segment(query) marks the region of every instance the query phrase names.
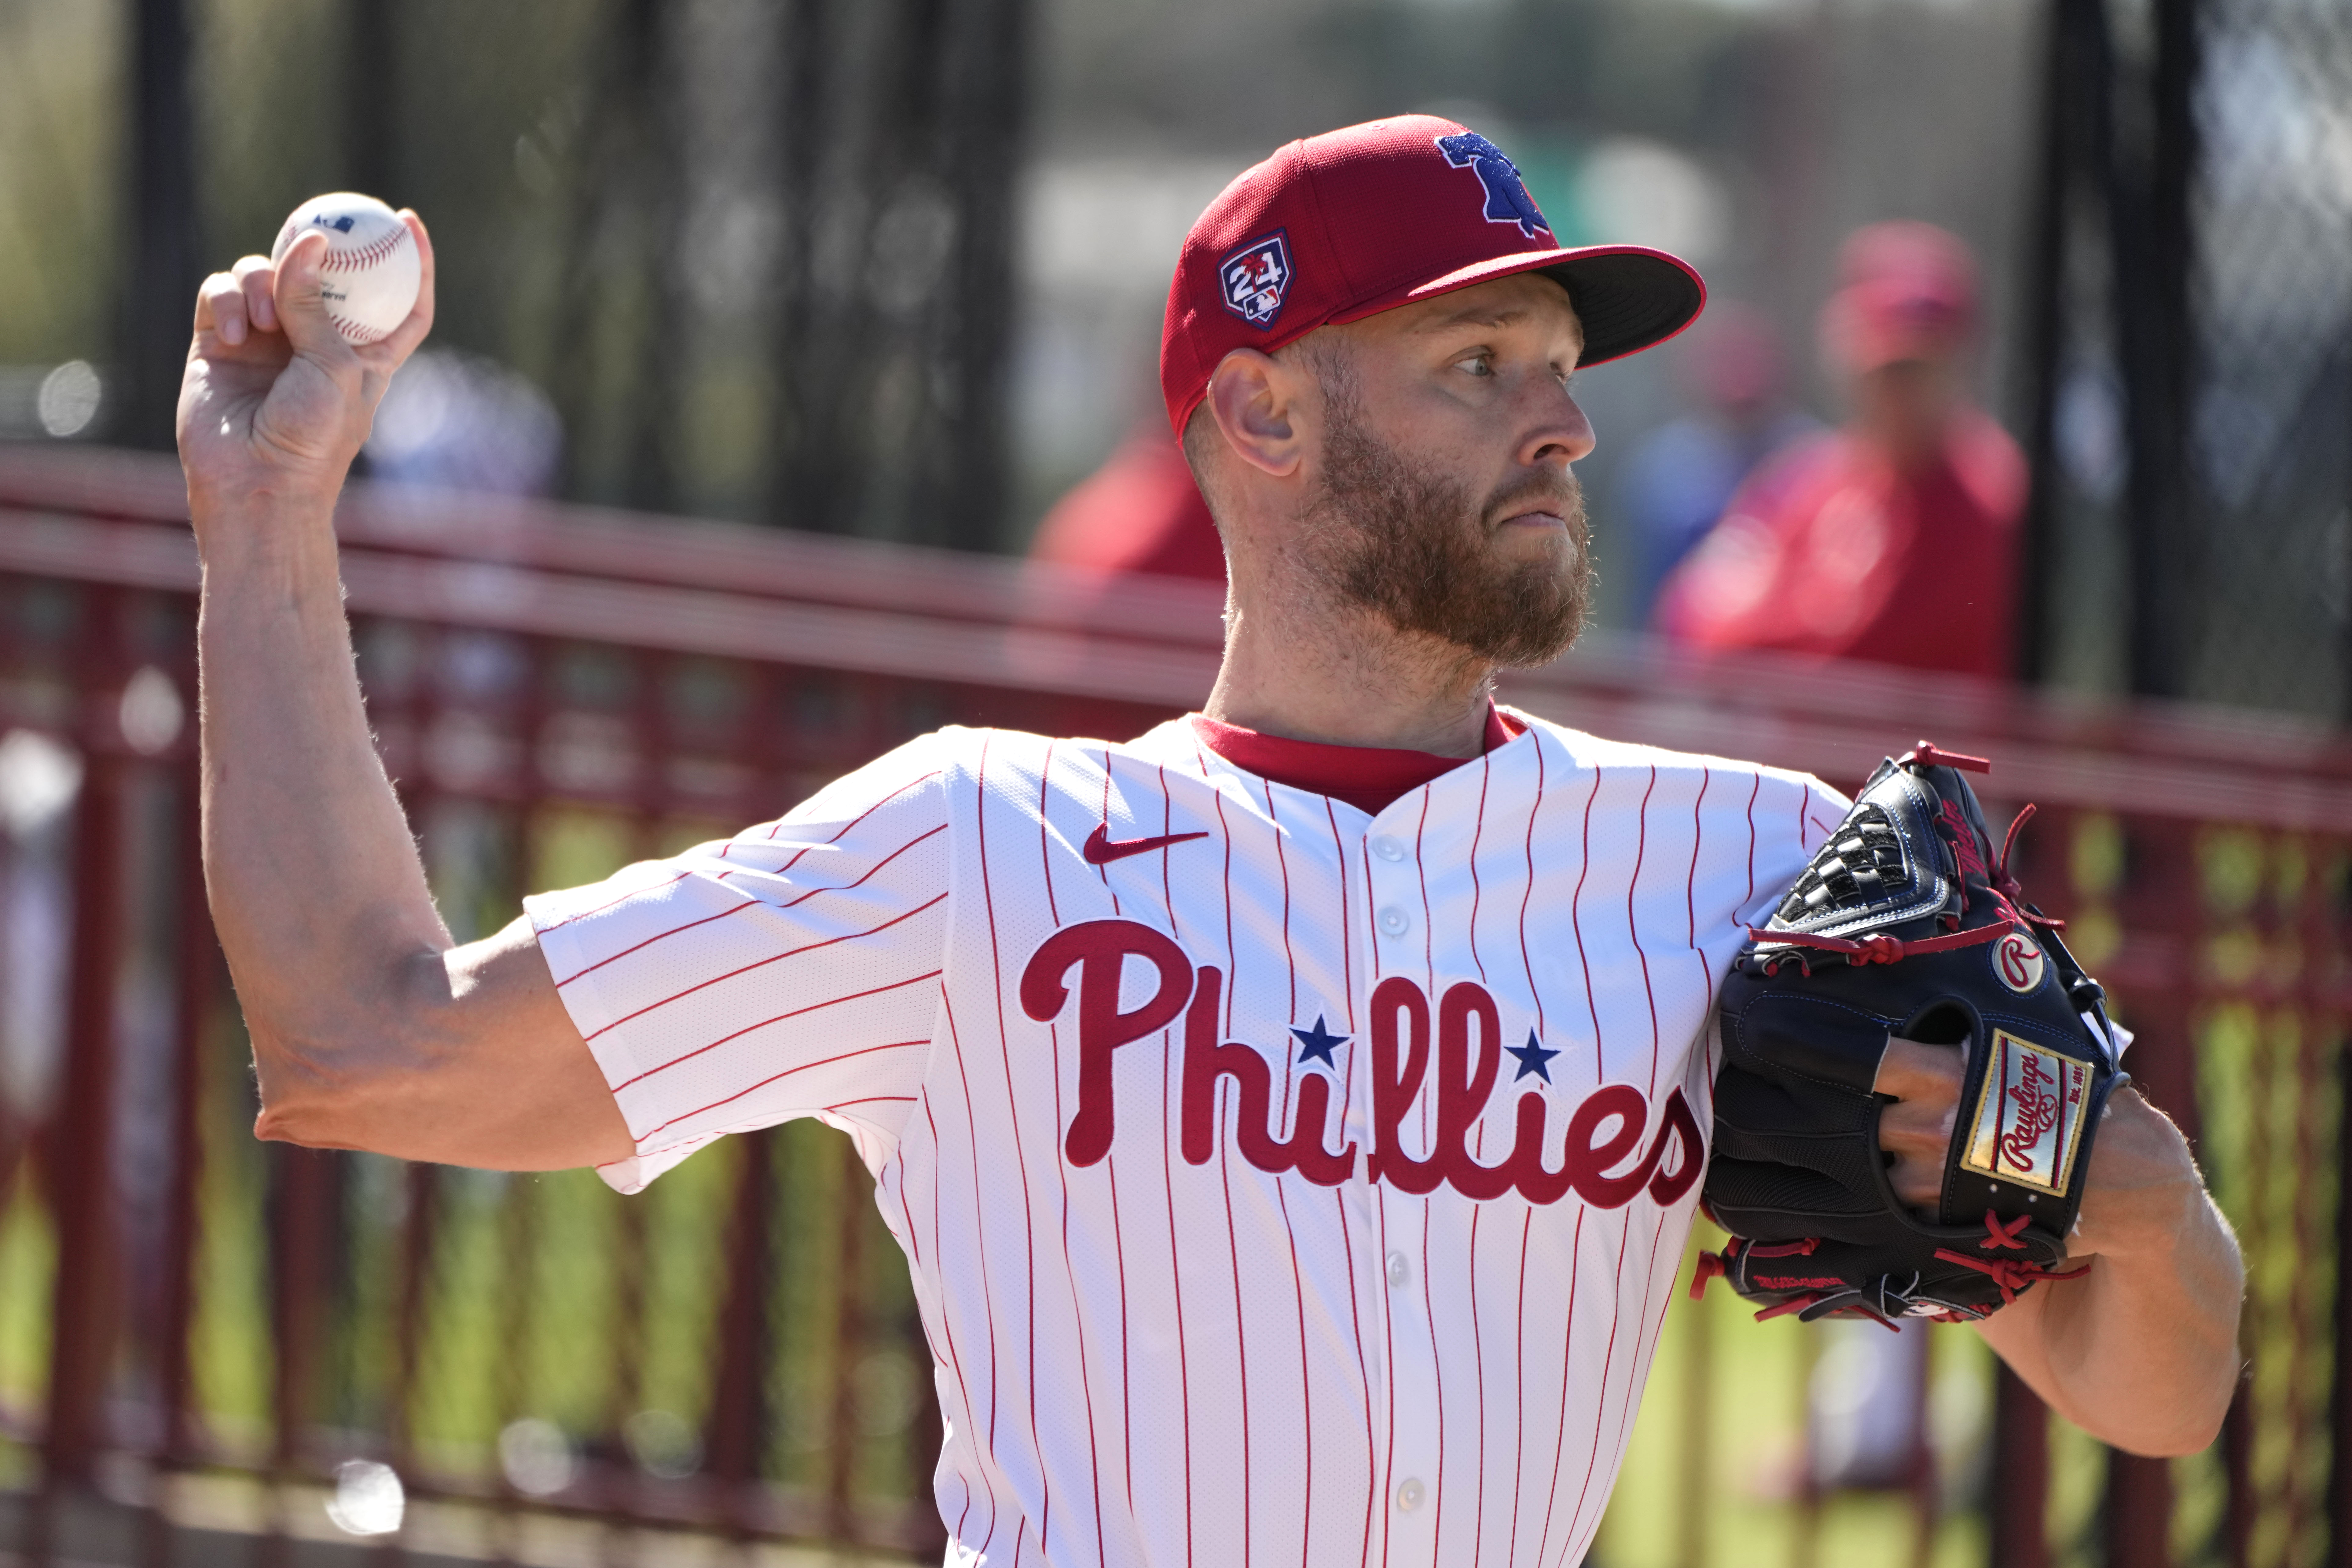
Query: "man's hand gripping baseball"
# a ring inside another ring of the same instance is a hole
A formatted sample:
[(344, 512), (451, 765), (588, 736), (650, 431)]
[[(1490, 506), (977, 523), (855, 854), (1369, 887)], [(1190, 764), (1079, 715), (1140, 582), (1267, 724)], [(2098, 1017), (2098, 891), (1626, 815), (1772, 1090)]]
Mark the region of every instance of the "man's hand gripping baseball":
[[(434, 313), (434, 256), (423, 223), (412, 211), (403, 213), (422, 257), (422, 281), (415, 307), (406, 322), (379, 342), (357, 346), (344, 340), (329, 321), (320, 293), (320, 269), (329, 247), (324, 231), (308, 232), (294, 243), (279, 266), (255, 255), (205, 279), (198, 293), (194, 333), (178, 410), (179, 444), (196, 512), (200, 546), (236, 545), (234, 540), (207, 538), (206, 523), (218, 520), (234, 528), (239, 497), (331, 505), (363, 442), (390, 379), (429, 333)], [(205, 506), (214, 499), (232, 503), (223, 509)]]
[(422, 256), (422, 286), (410, 319), (379, 343), (351, 345), (330, 324), (319, 289), (325, 235), (303, 235), (278, 266), (251, 255), (202, 285), (179, 409), (179, 439), (205, 579), (200, 622), (205, 866), (212, 909), (255, 1044), (263, 1100), (259, 1135), (434, 1160), (516, 1168), (559, 1168), (625, 1157), (633, 1145), (611, 1097), (557, 996), (527, 921), (472, 946), (457, 947), (435, 909), (408, 825), (371, 740), (341, 601), (333, 525), (334, 503), (391, 377), (429, 331), (434, 309), (434, 256), (421, 221), (404, 213)]

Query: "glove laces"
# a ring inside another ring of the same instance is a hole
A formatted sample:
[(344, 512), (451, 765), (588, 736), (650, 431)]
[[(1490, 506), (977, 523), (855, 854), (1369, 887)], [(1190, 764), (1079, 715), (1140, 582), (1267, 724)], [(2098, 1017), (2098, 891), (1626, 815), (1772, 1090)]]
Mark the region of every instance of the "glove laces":
[[(1873, 933), (1853, 939), (1790, 931), (1769, 931), (1748, 926), (1748, 936), (1760, 946), (1811, 949), (1838, 954), (1854, 966), (1890, 965), (1913, 956), (1990, 944), (2013, 933), (2023, 935), (2028, 929), (2022, 916), (2004, 919), (1975, 929), (1907, 940), (1885, 933)], [(1796, 962), (1810, 973), (1810, 966), (1801, 954), (1777, 954), (1762, 961), (1766, 975), (1775, 974), (1780, 962)]]
[[(2029, 1260), (1979, 1258), (1948, 1249), (1937, 1249), (1935, 1258), (1988, 1275), (2000, 1291), (2003, 1305), (2011, 1304), (2019, 1292), (2036, 1281), (2074, 1279), (2089, 1272), (2089, 1263), (2062, 1271)], [(1980, 1250), (2027, 1249), (2019, 1238), (2032, 1217), (2021, 1215), (2005, 1226), (1990, 1207), (1983, 1216), (1988, 1236), (1975, 1244)]]
[[(2013, 1303), (2018, 1294), (2035, 1282), (2079, 1278), (2090, 1271), (2088, 1263), (2063, 1271), (2027, 1259), (1985, 1258), (1939, 1247), (1934, 1257), (1989, 1276), (2000, 1291), (2003, 1306)], [(1702, 1300), (1711, 1280), (1728, 1276), (1732, 1266), (1744, 1257), (1753, 1259), (1812, 1256), (1822, 1242), (1818, 1236), (1783, 1243), (1758, 1244), (1736, 1236), (1728, 1239), (1719, 1253), (1701, 1250), (1687, 1294), (1690, 1300)], [(1844, 1302), (1832, 1310), (1866, 1317), (1892, 1330), (1899, 1326), (1865, 1302), (1864, 1291), (1851, 1287), (1842, 1291), (1809, 1291), (1755, 1312), (1758, 1322), (1793, 1313), (1815, 1316), (1814, 1309)], [(2032, 1217), (2021, 1215), (2004, 1224), (1990, 1207), (1982, 1217), (1987, 1234), (1974, 1244), (1980, 1252), (2029, 1249), (2021, 1236)], [(1946, 1321), (1968, 1321), (1984, 1315), (1963, 1309), (1932, 1314)]]

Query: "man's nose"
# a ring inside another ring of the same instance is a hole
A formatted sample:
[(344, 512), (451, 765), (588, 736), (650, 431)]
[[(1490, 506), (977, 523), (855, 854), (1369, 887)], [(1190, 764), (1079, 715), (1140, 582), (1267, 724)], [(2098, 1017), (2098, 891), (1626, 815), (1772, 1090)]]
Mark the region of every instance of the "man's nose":
[(1581, 460), (1594, 450), (1598, 442), (1590, 421), (1574, 398), (1554, 382), (1547, 390), (1539, 389), (1526, 413), (1528, 420), (1519, 455), (1521, 461), (1530, 465), (1556, 463), (1566, 465)]

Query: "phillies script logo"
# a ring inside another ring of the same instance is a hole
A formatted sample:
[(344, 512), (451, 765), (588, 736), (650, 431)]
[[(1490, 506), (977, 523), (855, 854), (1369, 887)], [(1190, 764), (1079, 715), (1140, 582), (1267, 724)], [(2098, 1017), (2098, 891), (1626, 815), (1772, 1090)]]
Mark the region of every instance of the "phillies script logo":
[[(1651, 1110), (1643, 1092), (1629, 1084), (1603, 1084), (1570, 1113), (1562, 1164), (1555, 1170), (1545, 1163), (1549, 1110), (1539, 1091), (1518, 1097), (1514, 1147), (1499, 1165), (1483, 1166), (1470, 1155), (1466, 1141), (1495, 1090), (1504, 1052), (1497, 1005), (1482, 986), (1465, 980), (1447, 988), (1434, 1009), (1418, 984), (1392, 976), (1374, 989), (1370, 1021), (1374, 1146), (1365, 1155), (1367, 1178), (1420, 1196), (1444, 1185), (1476, 1201), (1517, 1191), (1535, 1205), (1553, 1204), (1572, 1190), (1596, 1207), (1620, 1207), (1645, 1190), (1661, 1205), (1672, 1205), (1696, 1183), (1705, 1160), (1700, 1128), (1679, 1087), (1666, 1094), (1654, 1134), (1643, 1145)], [(1112, 918), (1065, 927), (1045, 941), (1025, 967), (1018, 988), (1024, 1011), (1039, 1023), (1058, 1018), (1071, 1002), (1070, 972), (1076, 970), (1078, 1093), (1064, 1146), (1072, 1165), (1089, 1167), (1108, 1155), (1116, 1131), (1112, 1067), (1115, 1050), (1171, 1027), (1183, 1015), (1180, 1149), (1189, 1164), (1203, 1165), (1214, 1155), (1218, 1079), (1231, 1078), (1237, 1088), (1238, 1151), (1255, 1167), (1274, 1174), (1295, 1171), (1315, 1184), (1335, 1187), (1353, 1176), (1359, 1150), (1352, 1142), (1333, 1152), (1321, 1143), (1332, 1091), (1330, 1079), (1310, 1072), (1298, 1082), (1293, 1133), (1286, 1139), (1270, 1124), (1274, 1088), (1268, 1061), (1255, 1047), (1218, 1038), (1223, 975), (1213, 966), (1195, 967), (1172, 939), (1139, 923)], [(1404, 1154), (1398, 1132), (1434, 1068), (1436, 1133), (1426, 1158)], [(1149, 998), (1130, 1011), (1120, 1011), (1121, 971), (1130, 957), (1155, 968), (1159, 980)]]

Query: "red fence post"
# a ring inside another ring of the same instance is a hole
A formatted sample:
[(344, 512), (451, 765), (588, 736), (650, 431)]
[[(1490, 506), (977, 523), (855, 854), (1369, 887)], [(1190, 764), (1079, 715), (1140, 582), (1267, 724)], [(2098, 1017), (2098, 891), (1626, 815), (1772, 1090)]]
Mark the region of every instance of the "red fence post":
[(116, 1253), (113, 1166), (116, 993), (121, 927), (123, 769), (125, 765), (112, 698), (119, 693), (119, 596), (94, 594), (82, 649), (91, 682), (83, 688), (83, 773), (73, 827), (73, 912), (64, 1079), (46, 1162), (58, 1228), (50, 1374), (45, 1437), (45, 1492), (88, 1483), (105, 1437), (102, 1406), (117, 1325), (121, 1268)]
[(772, 1132), (741, 1134), (737, 1185), (728, 1232), (729, 1284), (719, 1319), (719, 1354), (714, 1368), (708, 1444), (709, 1473), (717, 1490), (723, 1526), (739, 1540), (748, 1538), (762, 1522), (757, 1500), (767, 1407), (766, 1383), (769, 1341), (767, 1322), (775, 1140)]
[[(2330, 1419), (2331, 1449), (2326, 1500), (2328, 1539), (2326, 1563), (2330, 1568), (2352, 1568), (2352, 1155), (2345, 1149), (2345, 1138), (2352, 1133), (2352, 1049), (2337, 1045), (2336, 1092), (2341, 1108), (2336, 1144), (2336, 1194), (2332, 1388)], [(2231, 1522), (2233, 1543), (2251, 1535), (2250, 1522), (2233, 1517)]]
[[(215, 1002), (219, 952), (209, 915), (201, 860), (199, 773), (192, 756), (174, 784), (180, 793), (175, 816), (178, 919), (173, 1085), (173, 1177), (166, 1197), (157, 1373), (161, 1416), (158, 1471), (166, 1473), (190, 1458), (194, 1437), (190, 1416), (192, 1363), (191, 1333), (195, 1305), (194, 1281), (203, 1166), (203, 1100), (205, 1038)], [(163, 1481), (158, 1474), (142, 1552), (150, 1568), (159, 1568), (171, 1555)]]
[(2171, 1490), (2168, 1461), (2110, 1450), (2105, 1513), (2105, 1561), (2110, 1568), (2169, 1568)]
[[(2200, 1136), (2195, 1030), (2198, 1022), (2200, 981), (2204, 970), (2205, 888), (2200, 868), (2196, 825), (2188, 821), (2137, 820), (2131, 822), (2126, 926), (2163, 939), (2157, 963), (2143, 966), (2143, 981), (2131, 998), (2130, 1021), (2137, 1035), (2126, 1062), (2137, 1091), (2176, 1122), (2194, 1147)], [(2108, 1568), (2169, 1568), (2171, 1497), (2169, 1462), (2114, 1452), (2109, 1458), (2105, 1518)]]
[(856, 1540), (853, 1491), (862, 1433), (858, 1375), (866, 1338), (866, 1197), (870, 1177), (854, 1144), (844, 1138), (836, 1153), (842, 1168), (840, 1199), (836, 1212), (835, 1306), (827, 1455), (825, 1513), (827, 1533), (836, 1541)]
[(642, 1511), (642, 1467), (630, 1441), (631, 1422), (643, 1406), (646, 1323), (646, 1205), (641, 1197), (625, 1197), (610, 1207), (614, 1229), (612, 1276), (614, 1281), (612, 1336), (613, 1369), (605, 1441), (613, 1461), (604, 1470), (596, 1504), (606, 1520), (604, 1560), (614, 1568), (625, 1568), (636, 1556), (633, 1523)]
[(2048, 1409), (2039, 1396), (2003, 1363), (1997, 1368), (1990, 1510), (1990, 1563), (1993, 1568), (2045, 1568), (2048, 1554), (2046, 1542), (2048, 1442)]
[(269, 1533), (260, 1556), (272, 1568), (291, 1560), (290, 1544), (285, 1540), (285, 1482), (298, 1477), (308, 1466), (317, 1367), (326, 1294), (326, 1269), (340, 1198), (341, 1171), (335, 1153), (282, 1145), (275, 1149), (270, 1300), (273, 1335), (272, 1446), (268, 1473), (275, 1486)]
[[(414, 1445), (415, 1388), (420, 1378), (439, 1210), (438, 1166), (418, 1162), (406, 1164), (401, 1173), (404, 1195), (399, 1238), (399, 1282), (394, 1316), (392, 1376), (385, 1401), (385, 1458), (395, 1472), (410, 1484), (415, 1480)], [(404, 1550), (399, 1531), (384, 1534), (375, 1553), (378, 1563), (395, 1563), (403, 1560)]]

